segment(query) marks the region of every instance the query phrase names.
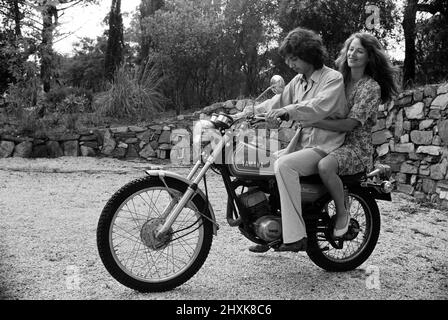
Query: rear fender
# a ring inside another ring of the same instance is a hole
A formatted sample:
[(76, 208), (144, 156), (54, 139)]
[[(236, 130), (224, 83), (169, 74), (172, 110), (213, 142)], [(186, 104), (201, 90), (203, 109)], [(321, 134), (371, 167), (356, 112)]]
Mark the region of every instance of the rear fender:
[(348, 185), (348, 188), (351, 189), (357, 189), (361, 188), (366, 191), (376, 200), (389, 201), (391, 202), (392, 200), (391, 193), (385, 193), (380, 191), (374, 187), (368, 186), (370, 187), (365, 187), (361, 186), (359, 183), (357, 184)]
[(386, 193), (380, 192), (374, 188), (369, 188), (368, 190), (372, 195), (374, 199), (379, 200), (387, 201), (391, 202), (392, 200), (391, 193)]
[[(176, 173), (168, 171), (160, 170), (148, 170), (144, 172), (151, 177), (157, 177), (162, 180), (163, 179), (167, 177), (170, 178), (179, 180), (189, 186), (193, 182)], [(219, 228), (218, 223), (217, 225), (215, 215), (211, 205), (209, 201), (208, 205), (208, 209), (210, 213), (210, 217), (213, 222), (213, 229), (214, 235), (217, 235), (217, 232)], [(196, 190), (196, 195), (199, 195), (203, 200), (205, 203), (207, 200), (205, 194), (199, 189)]]

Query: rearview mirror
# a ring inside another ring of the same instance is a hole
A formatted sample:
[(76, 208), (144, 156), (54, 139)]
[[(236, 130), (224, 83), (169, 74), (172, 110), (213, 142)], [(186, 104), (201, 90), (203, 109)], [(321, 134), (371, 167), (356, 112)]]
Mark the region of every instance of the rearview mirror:
[(271, 90), (276, 94), (281, 94), (284, 90), (285, 86), (285, 82), (283, 78), (279, 75), (274, 75), (271, 79), (270, 86), (271, 84)]

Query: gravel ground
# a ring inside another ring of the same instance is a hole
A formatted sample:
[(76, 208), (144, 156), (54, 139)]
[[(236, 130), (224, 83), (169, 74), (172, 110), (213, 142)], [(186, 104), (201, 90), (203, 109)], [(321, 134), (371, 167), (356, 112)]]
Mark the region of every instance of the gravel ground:
[[(96, 245), (96, 226), (102, 208), (114, 192), (129, 181), (142, 176), (149, 163), (87, 158), (62, 158), (49, 160), (0, 159), (0, 295), (2, 299), (51, 300), (220, 300), (224, 299), (239, 300), (316, 300), (362, 300), (428, 299), (448, 300), (448, 213), (415, 202), (409, 197), (395, 192), (392, 203), (379, 202), (382, 218), (382, 228), (378, 244), (370, 258), (356, 270), (344, 273), (329, 273), (314, 265), (305, 253), (279, 253), (271, 252), (257, 255), (246, 251), (251, 242), (225, 223), (224, 187), (216, 173), (209, 176), (210, 196), (220, 228), (215, 238), (208, 258), (201, 270), (185, 284), (169, 292), (153, 294), (142, 294), (122, 286), (107, 273), (98, 256)], [(172, 170), (186, 176), (188, 170), (176, 168)]]

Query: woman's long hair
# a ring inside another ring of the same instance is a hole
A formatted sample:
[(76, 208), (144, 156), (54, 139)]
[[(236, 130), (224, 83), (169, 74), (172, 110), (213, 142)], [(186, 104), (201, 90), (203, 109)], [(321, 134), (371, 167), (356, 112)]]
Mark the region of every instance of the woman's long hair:
[(361, 44), (367, 51), (369, 60), (364, 72), (375, 80), (381, 86), (381, 99), (383, 103), (389, 102), (398, 91), (394, 76), (396, 69), (390, 61), (382, 46), (376, 37), (368, 33), (355, 33), (347, 39), (336, 61), (336, 66), (343, 75), (346, 82), (351, 78), (351, 71), (347, 61), (347, 54), (352, 41), (357, 38), (361, 43)]

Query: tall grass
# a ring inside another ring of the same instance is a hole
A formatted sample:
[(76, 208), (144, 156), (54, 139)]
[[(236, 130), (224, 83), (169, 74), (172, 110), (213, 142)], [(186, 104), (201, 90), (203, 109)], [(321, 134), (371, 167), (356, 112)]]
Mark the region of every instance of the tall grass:
[(102, 115), (114, 117), (129, 117), (142, 116), (148, 119), (148, 116), (164, 110), (166, 99), (162, 93), (164, 78), (160, 76), (157, 67), (148, 63), (144, 66), (132, 68), (127, 67), (123, 65), (116, 70), (113, 80), (110, 84), (109, 90), (100, 95), (96, 102), (96, 110)]

